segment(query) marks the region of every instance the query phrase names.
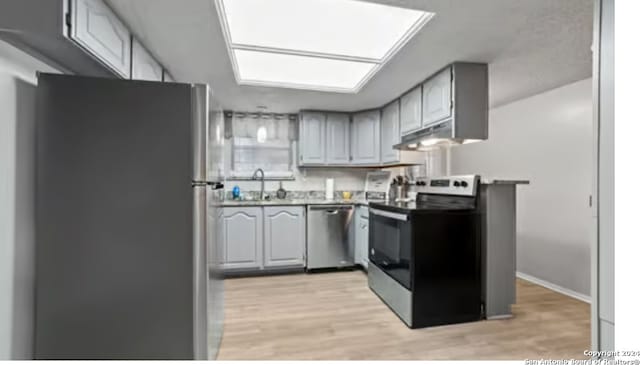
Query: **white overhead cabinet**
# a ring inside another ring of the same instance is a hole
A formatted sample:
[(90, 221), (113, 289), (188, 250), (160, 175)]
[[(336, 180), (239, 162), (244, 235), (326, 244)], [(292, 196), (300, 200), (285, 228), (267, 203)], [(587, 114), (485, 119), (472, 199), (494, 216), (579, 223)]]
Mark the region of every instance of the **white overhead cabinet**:
[(163, 81), (163, 71), (162, 67), (150, 54), (138, 40), (134, 39), (132, 43), (131, 64), (131, 79), (151, 81)]
[(354, 114), (352, 126), (353, 131), (351, 141), (352, 164), (376, 164), (380, 163), (380, 110), (374, 110), (372, 111), (367, 111)]
[(306, 246), (305, 244), (306, 236), (304, 210), (303, 206), (276, 206), (276, 207), (264, 207), (264, 267), (281, 267), (286, 266), (290, 267), (297, 266), (303, 267), (305, 263), (304, 258)]
[(262, 208), (258, 207), (232, 207), (223, 209), (222, 226), (222, 239), (221, 266), (223, 270), (236, 269), (258, 269), (262, 266), (263, 228)]
[[(383, 166), (403, 164), (404, 165), (424, 163), (424, 156), (421, 152), (399, 151), (392, 147), (400, 142), (401, 136), (400, 101), (396, 100), (382, 109), (370, 110), (351, 114), (335, 112), (302, 112), (300, 116), (299, 147), (299, 166), (311, 166)], [(418, 107), (416, 111), (420, 112), (421, 98), (417, 97)]]
[(107, 6), (102, 0), (71, 0), (71, 26), (70, 37), (125, 79), (130, 77), (131, 47), (131, 37), (127, 28)]
[(400, 161), (400, 151), (393, 148), (394, 145), (400, 143), (400, 102), (396, 100), (382, 109), (381, 122), (381, 157), (382, 163), (392, 163)]
[(300, 136), (299, 140), (300, 162), (303, 165), (320, 165), (325, 164), (326, 160), (325, 131), (326, 133), (326, 114), (319, 112), (302, 112), (300, 120)]
[(296, 268), (301, 268), (305, 267), (306, 225), (304, 207), (300, 206), (281, 206), (265, 207), (254, 206), (250, 207), (223, 207), (221, 243), (220, 263), (223, 270), (228, 273), (233, 272), (256, 272), (269, 269)]
[(401, 164), (405, 165), (414, 164), (425, 164), (425, 153), (417, 151), (401, 151), (393, 148), (393, 146), (401, 142), (400, 125), (400, 101), (396, 100), (389, 104), (382, 109), (381, 118), (381, 135), (380, 139), (381, 143), (381, 161), (383, 165), (388, 165)]
[(162, 80), (162, 67), (148, 53), (140, 43), (133, 45), (131, 32), (104, 0), (7, 0), (2, 3), (0, 14), (0, 38), (50, 64), (62, 72), (88, 76), (129, 78), (148, 80)]
[(452, 70), (450, 66), (443, 70), (428, 80), (423, 84), (422, 117), (422, 122), (421, 126), (425, 127), (451, 117), (452, 105)]
[(422, 92), (421, 85), (404, 94), (400, 99), (400, 120), (401, 136), (416, 131), (422, 127)]
[(350, 160), (350, 142), (349, 138), (350, 134), (350, 120), (349, 115), (338, 113), (327, 113), (326, 125), (327, 141), (326, 148), (327, 164), (336, 164), (341, 165), (348, 164)]

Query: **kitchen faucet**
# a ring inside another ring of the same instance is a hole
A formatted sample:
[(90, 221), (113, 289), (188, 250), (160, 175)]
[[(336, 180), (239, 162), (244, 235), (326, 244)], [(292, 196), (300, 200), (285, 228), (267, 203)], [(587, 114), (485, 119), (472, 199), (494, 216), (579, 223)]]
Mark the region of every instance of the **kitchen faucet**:
[(255, 170), (253, 174), (252, 179), (257, 180), (258, 178), (258, 172), (260, 173), (261, 187), (260, 195), (259, 199), (262, 200), (264, 199), (264, 171), (260, 168), (259, 168)]

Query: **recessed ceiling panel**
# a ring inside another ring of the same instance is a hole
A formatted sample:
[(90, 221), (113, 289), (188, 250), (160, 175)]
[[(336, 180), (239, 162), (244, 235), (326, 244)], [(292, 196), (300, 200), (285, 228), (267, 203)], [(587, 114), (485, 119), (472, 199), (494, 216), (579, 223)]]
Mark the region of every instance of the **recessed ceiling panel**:
[[(216, 4), (238, 84), (258, 84), (264, 86), (290, 87), (339, 92), (356, 92), (432, 17), (434, 13), (354, 0), (216, 0)], [(260, 68), (254, 63), (255, 59), (271, 63)], [(278, 63), (270, 62), (276, 59), (282, 61)], [(334, 73), (322, 71), (331, 69)], [(261, 77), (269, 74), (269, 78)]]
[(416, 26), (425, 15), (423, 11), (388, 6), (359, 1), (345, 0), (222, 0), (232, 43), (300, 51), (376, 59), (381, 61), (395, 45)]
[(265, 83), (276, 86), (322, 90), (330, 89), (336, 91), (354, 89), (377, 65), (373, 63), (358, 62), (306, 56), (283, 54), (235, 49), (234, 56), (240, 83), (257, 84)]

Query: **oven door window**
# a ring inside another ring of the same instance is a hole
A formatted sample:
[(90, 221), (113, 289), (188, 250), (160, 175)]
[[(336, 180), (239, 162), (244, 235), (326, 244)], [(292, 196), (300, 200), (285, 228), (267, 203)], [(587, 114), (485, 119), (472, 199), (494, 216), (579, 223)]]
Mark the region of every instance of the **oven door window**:
[(397, 216), (393, 217), (384, 216), (385, 212), (376, 213), (371, 211), (370, 216), (370, 232), (369, 236), (371, 249), (369, 254), (370, 260), (388, 275), (392, 277), (407, 289), (411, 289), (411, 277), (410, 272), (411, 254), (411, 232), (410, 223), (407, 216), (404, 216), (407, 220), (397, 219), (403, 215), (390, 214)]

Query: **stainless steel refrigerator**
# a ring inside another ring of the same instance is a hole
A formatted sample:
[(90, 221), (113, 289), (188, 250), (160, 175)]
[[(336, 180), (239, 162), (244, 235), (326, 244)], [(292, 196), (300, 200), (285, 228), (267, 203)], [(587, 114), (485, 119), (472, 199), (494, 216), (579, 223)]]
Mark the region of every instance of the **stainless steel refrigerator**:
[(221, 197), (223, 124), (222, 112), (214, 105), (209, 87), (202, 85), (137, 81), (39, 73), (37, 92), (36, 296), (35, 357), (41, 359), (215, 359), (221, 336), (223, 295), (221, 282), (215, 275), (217, 267), (208, 267), (208, 262), (215, 263), (216, 242), (215, 221), (217, 202)]

